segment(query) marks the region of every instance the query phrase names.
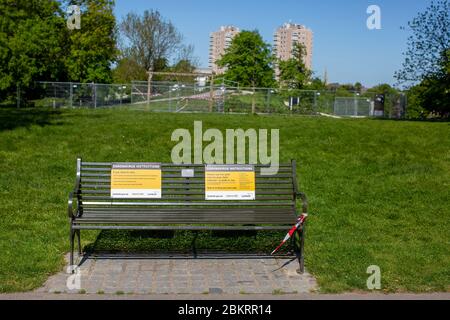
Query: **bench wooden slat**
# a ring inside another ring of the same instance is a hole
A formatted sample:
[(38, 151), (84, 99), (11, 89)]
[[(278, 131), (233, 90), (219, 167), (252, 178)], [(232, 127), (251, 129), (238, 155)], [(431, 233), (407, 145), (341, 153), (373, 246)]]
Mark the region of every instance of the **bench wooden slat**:
[[(162, 195), (164, 196), (175, 195), (205, 195), (205, 191), (193, 190), (188, 190), (178, 191), (163, 189)], [(276, 190), (266, 191), (268, 190), (263, 191), (259, 190), (261, 191), (256, 191), (256, 196), (261, 195), (292, 195), (292, 191), (284, 190)], [(110, 194), (110, 190), (82, 190), (81, 194), (83, 195), (102, 194)]]
[[(77, 220), (76, 224), (108, 224), (112, 225), (123, 224), (127, 225), (138, 224), (151, 224), (155, 225), (158, 224), (162, 225), (179, 224), (185, 224), (192, 225), (199, 224), (232, 225), (244, 225), (248, 224), (255, 225), (267, 224), (280, 225), (286, 225), (287, 230), (290, 225), (292, 228), (292, 217), (291, 219), (284, 221), (284, 223), (277, 220), (272, 222), (266, 219), (258, 220), (225, 221), (216, 221), (196, 219), (192, 220), (176, 220), (178, 219), (171, 220), (167, 219), (157, 220), (147, 220), (119, 221), (115, 221), (91, 220)], [(206, 231), (209, 229), (205, 227)]]
[[(205, 164), (179, 164), (161, 163), (161, 167), (164, 168), (170, 168), (174, 167), (185, 168), (204, 168)], [(81, 167), (112, 167), (113, 163), (111, 162), (81, 162)], [(292, 168), (292, 164), (288, 163), (280, 163), (279, 166), (281, 168)], [(252, 165), (256, 168), (267, 168), (271, 165), (256, 164)]]
[(155, 230), (159, 231), (164, 230), (174, 230), (203, 231), (207, 230), (220, 231), (275, 231), (289, 230), (290, 226), (284, 225), (285, 226), (275, 225), (264, 225), (260, 224), (257, 226), (247, 226), (225, 225), (218, 226), (212, 225), (207, 226), (205, 225), (173, 225), (169, 226), (159, 225), (151, 225), (153, 226), (136, 224), (130, 225), (110, 225), (92, 224), (88, 224), (80, 225), (74, 224), (73, 227), (74, 230), (135, 230), (150, 231)]
[[(266, 185), (260, 184), (256, 186), (256, 192), (263, 191), (268, 189), (273, 190), (284, 190), (286, 189), (291, 190), (290, 193), (292, 193), (292, 187), (292, 183), (287, 183), (282, 185), (280, 184), (270, 185)], [(81, 184), (80, 189), (82, 193), (85, 191), (89, 191), (110, 190), (110, 184)], [(163, 185), (161, 190), (167, 190), (184, 189), (188, 188), (184, 185), (180, 185)], [(200, 183), (191, 184), (187, 183), (190, 190), (204, 190), (204, 183), (200, 184)], [(167, 183), (167, 180), (162, 182)]]
[[(186, 200), (205, 201), (205, 196), (199, 194), (189, 195), (185, 195), (179, 194), (181, 195), (163, 195), (161, 199), (147, 199), (146, 201), (158, 202), (165, 201), (181, 200), (185, 199)], [(275, 195), (271, 194), (269, 195), (256, 195), (256, 200), (239, 200), (242, 201), (276, 201), (280, 200), (287, 201), (293, 201), (293, 195)], [(93, 196), (83, 195), (78, 198), (83, 201), (95, 201), (99, 200), (104, 201), (113, 201), (122, 200), (135, 201), (139, 201), (144, 200), (139, 198), (133, 199), (118, 199), (112, 198), (108, 195), (99, 195)]]
[[(80, 172), (109, 172), (111, 171), (111, 167), (105, 168), (107, 167), (98, 168), (82, 167)], [(168, 168), (162, 167), (162, 172), (167, 172), (174, 173), (172, 172), (180, 173), (181, 175), (182, 170), (186, 169), (184, 168)], [(286, 167), (282, 168), (279, 168), (278, 171), (280, 173), (287, 173), (291, 172), (292, 168)], [(204, 173), (204, 170), (201, 170), (193, 168), (192, 169), (196, 170), (195, 173)], [(259, 169), (261, 168), (256, 168)]]
[[(258, 185), (267, 184), (284, 184), (288, 185), (292, 187), (293, 182), (290, 180), (272, 180), (264, 179), (257, 177), (256, 178), (256, 183), (258, 188)], [(98, 179), (86, 178), (82, 178), (81, 181), (82, 184), (86, 182), (87, 183), (95, 183), (106, 184), (110, 184), (110, 179)], [(199, 184), (204, 185), (204, 180), (188, 180), (190, 181), (180, 180), (179, 182), (170, 180), (174, 185), (175, 183), (182, 184)], [(163, 176), (163, 183), (167, 183)]]
[[(270, 176), (266, 176), (256, 173), (255, 176), (256, 178), (275, 179), (273, 180), (283, 178), (288, 179), (292, 179), (292, 175), (290, 174), (278, 174)], [(111, 177), (111, 173), (81, 173), (81, 177), (96, 178), (104, 178)], [(162, 178), (182, 178), (180, 174), (171, 174), (165, 173), (163, 170), (162, 174)], [(196, 174), (195, 177), (191, 178), (192, 179), (203, 179), (205, 178), (204, 174)]]
[(275, 206), (273, 207), (282, 206), (292, 206), (294, 202), (290, 201), (277, 202), (261, 201), (250, 201), (228, 202), (219, 202), (215, 201), (205, 202), (179, 202), (175, 203), (165, 202), (161, 202), (161, 200), (153, 202), (144, 201), (140, 202), (129, 202), (138, 200), (130, 199), (130, 201), (118, 201), (117, 199), (112, 201), (84, 201), (82, 205), (93, 206), (198, 206), (202, 207), (215, 206), (221, 206), (225, 207), (230, 206)]
[(185, 214), (181, 215), (177, 214), (141, 215), (88, 215), (77, 219), (77, 223), (152, 223), (175, 224), (187, 223), (192, 224), (214, 223), (215, 224), (233, 224), (237, 225), (242, 224), (291, 224), (294, 217), (290, 214), (252, 214), (240, 215), (239, 213), (223, 215), (200, 213), (202, 214)]
[(281, 212), (281, 213), (288, 212), (295, 212), (291, 207), (281, 207), (277, 208), (263, 207), (245, 207), (241, 208), (231, 207), (224, 208), (210, 207), (202, 207), (194, 208), (190, 207), (186, 208), (177, 208), (157, 207), (147, 208), (130, 206), (128, 207), (122, 207), (118, 208), (114, 207), (100, 207), (91, 206), (87, 207), (83, 207), (83, 213), (96, 212), (130, 212), (147, 213), (151, 214), (157, 212), (155, 213), (176, 212), (186, 213), (197, 212), (207, 212), (219, 214), (223, 213), (232, 212), (242, 212), (242, 214), (258, 212), (264, 213)]

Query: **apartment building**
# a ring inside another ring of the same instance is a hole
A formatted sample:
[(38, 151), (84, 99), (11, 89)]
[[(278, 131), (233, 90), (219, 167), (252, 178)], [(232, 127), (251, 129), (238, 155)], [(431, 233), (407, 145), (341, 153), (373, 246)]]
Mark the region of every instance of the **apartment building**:
[(217, 31), (211, 33), (210, 38), (209, 64), (210, 69), (217, 74), (225, 73), (225, 69), (218, 67), (216, 61), (220, 59), (224, 54), (226, 49), (230, 46), (231, 42), (236, 35), (239, 34), (240, 30), (239, 28), (232, 26), (223, 26)]
[[(306, 55), (304, 58), (304, 63), (308, 69), (312, 70), (313, 39), (313, 32), (309, 29), (302, 25), (290, 23), (286, 23), (277, 29), (274, 35), (274, 52), (277, 58), (283, 60), (287, 60), (292, 58), (292, 52), (295, 43), (302, 43), (306, 48)], [(277, 73), (278, 76), (278, 70)]]

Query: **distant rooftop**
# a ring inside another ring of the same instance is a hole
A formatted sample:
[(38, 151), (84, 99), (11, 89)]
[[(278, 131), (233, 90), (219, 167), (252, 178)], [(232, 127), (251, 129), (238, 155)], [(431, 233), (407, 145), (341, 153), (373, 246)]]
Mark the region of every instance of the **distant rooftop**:
[(220, 31), (222, 31), (231, 30), (229, 29), (239, 31), (239, 28), (231, 25), (226, 25), (228, 26), (222, 26), (220, 27)]
[(303, 25), (289, 22), (290, 23), (285, 23), (279, 28), (288, 29), (305, 29), (310, 30), (310, 29)]

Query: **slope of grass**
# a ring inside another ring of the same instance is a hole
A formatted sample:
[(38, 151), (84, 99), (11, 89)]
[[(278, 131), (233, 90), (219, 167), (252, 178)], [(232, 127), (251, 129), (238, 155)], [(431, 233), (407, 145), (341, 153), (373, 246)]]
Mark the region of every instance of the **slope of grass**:
[[(178, 128), (192, 129), (194, 120), (203, 120), (203, 129), (251, 128), (280, 129), (280, 150), (281, 162), (297, 159), (300, 186), (310, 198), (311, 213), (306, 244), (306, 263), (308, 270), (316, 276), (323, 291), (336, 292), (366, 288), (367, 266), (377, 265), (381, 268), (383, 289), (389, 291), (449, 291), (450, 277), (450, 129), (448, 123), (399, 122), (371, 120), (340, 120), (312, 117), (175, 114), (159, 114), (121, 110), (70, 110), (66, 111), (38, 110), (0, 110), (0, 292), (23, 291), (39, 287), (50, 274), (59, 271), (63, 264), (63, 254), (68, 251), (68, 220), (66, 216), (67, 195), (73, 186), (75, 171), (75, 158), (80, 155), (87, 161), (170, 161), (172, 131)], [(189, 249), (192, 234), (184, 233), (152, 238), (145, 234), (110, 233), (84, 232), (83, 244), (91, 248), (124, 250)], [(245, 235), (238, 237), (204, 234), (199, 237), (200, 247), (207, 249), (234, 249), (238, 251), (250, 248), (267, 252), (281, 241), (279, 233), (264, 235)]]

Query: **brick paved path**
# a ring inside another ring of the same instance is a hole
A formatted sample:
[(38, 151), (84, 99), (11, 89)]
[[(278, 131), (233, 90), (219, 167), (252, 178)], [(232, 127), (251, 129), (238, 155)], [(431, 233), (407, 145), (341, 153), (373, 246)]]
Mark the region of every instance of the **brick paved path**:
[(86, 258), (79, 268), (80, 274), (80, 289), (69, 290), (66, 283), (70, 275), (64, 271), (50, 277), (43, 288), (37, 290), (37, 292), (60, 293), (94, 293), (117, 294), (228, 294), (281, 294), (308, 293), (317, 290), (315, 279), (309, 274), (300, 275), (296, 272), (298, 265), (296, 260), (289, 263), (289, 259), (278, 259), (253, 257), (249, 259), (239, 257), (235, 258), (219, 258), (201, 257), (197, 259), (186, 257), (136, 256), (110, 255), (112, 256), (90, 257)]

